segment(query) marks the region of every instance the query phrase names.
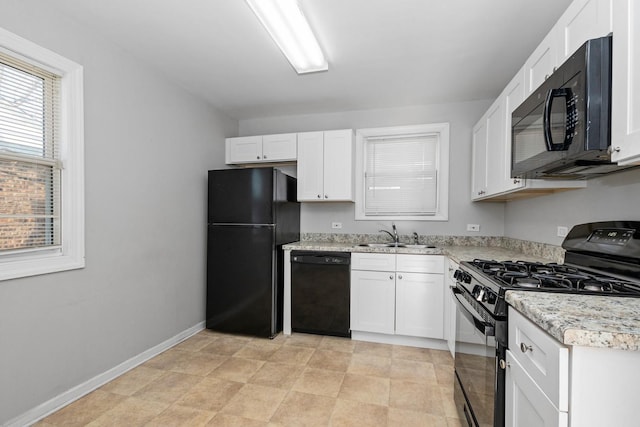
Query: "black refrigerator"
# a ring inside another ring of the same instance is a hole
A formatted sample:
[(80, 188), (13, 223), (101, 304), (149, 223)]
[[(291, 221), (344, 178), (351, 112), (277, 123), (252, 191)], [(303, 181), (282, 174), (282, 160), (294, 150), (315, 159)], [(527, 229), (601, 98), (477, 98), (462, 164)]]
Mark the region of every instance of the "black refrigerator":
[(297, 201), (296, 179), (273, 168), (239, 169), (212, 170), (208, 172), (208, 214), (206, 327), (216, 331), (272, 338), (282, 330), (283, 315), (284, 255), (282, 245), (300, 240), (300, 205)]

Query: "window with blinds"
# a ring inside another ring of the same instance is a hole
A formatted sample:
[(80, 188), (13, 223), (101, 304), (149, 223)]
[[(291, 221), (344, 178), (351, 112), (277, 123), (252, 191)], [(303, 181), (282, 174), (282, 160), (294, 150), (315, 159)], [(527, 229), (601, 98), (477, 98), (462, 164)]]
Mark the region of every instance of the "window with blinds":
[(0, 253), (53, 247), (61, 244), (60, 216), (61, 204), (61, 174), (62, 166), (59, 155), (60, 77), (48, 71), (4, 54), (0, 52)]
[(381, 215), (385, 216), (392, 215), (432, 215), (436, 214), (438, 198), (437, 183), (438, 136), (433, 134), (419, 135), (376, 137), (367, 138), (364, 146), (366, 161), (364, 183), (365, 214), (371, 216)]
[(387, 220), (430, 221), (448, 221), (449, 168), (449, 123), (430, 123), (413, 125), (356, 129), (355, 166), (355, 219), (376, 221)]

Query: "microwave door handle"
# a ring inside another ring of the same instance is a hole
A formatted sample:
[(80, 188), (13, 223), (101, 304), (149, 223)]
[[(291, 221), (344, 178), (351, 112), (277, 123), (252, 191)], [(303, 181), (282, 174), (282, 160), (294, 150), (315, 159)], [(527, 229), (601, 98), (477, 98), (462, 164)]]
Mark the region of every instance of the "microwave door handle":
[[(568, 88), (561, 88), (548, 90), (544, 105), (543, 120), (544, 135), (547, 151), (566, 151), (573, 141), (577, 116), (577, 110), (576, 105), (572, 91)], [(551, 117), (552, 105), (555, 98), (564, 98), (566, 111), (565, 134), (564, 142), (558, 143), (554, 143), (551, 129)]]

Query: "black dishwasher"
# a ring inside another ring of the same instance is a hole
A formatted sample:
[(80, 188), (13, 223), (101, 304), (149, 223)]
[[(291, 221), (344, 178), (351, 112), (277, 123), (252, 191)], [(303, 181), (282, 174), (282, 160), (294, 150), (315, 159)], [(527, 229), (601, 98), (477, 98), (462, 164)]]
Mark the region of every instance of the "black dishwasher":
[(291, 251), (291, 331), (318, 334), (347, 337), (351, 337), (350, 326), (350, 252)]

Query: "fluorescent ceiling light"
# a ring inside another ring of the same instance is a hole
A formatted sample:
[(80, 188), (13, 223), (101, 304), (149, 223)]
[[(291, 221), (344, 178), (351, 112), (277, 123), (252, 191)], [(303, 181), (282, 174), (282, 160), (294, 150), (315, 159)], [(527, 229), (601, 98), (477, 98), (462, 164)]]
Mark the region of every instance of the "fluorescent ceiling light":
[(248, 4), (291, 64), (296, 70), (298, 74), (308, 73), (328, 70), (328, 64), (313, 33), (296, 0), (245, 0)]

